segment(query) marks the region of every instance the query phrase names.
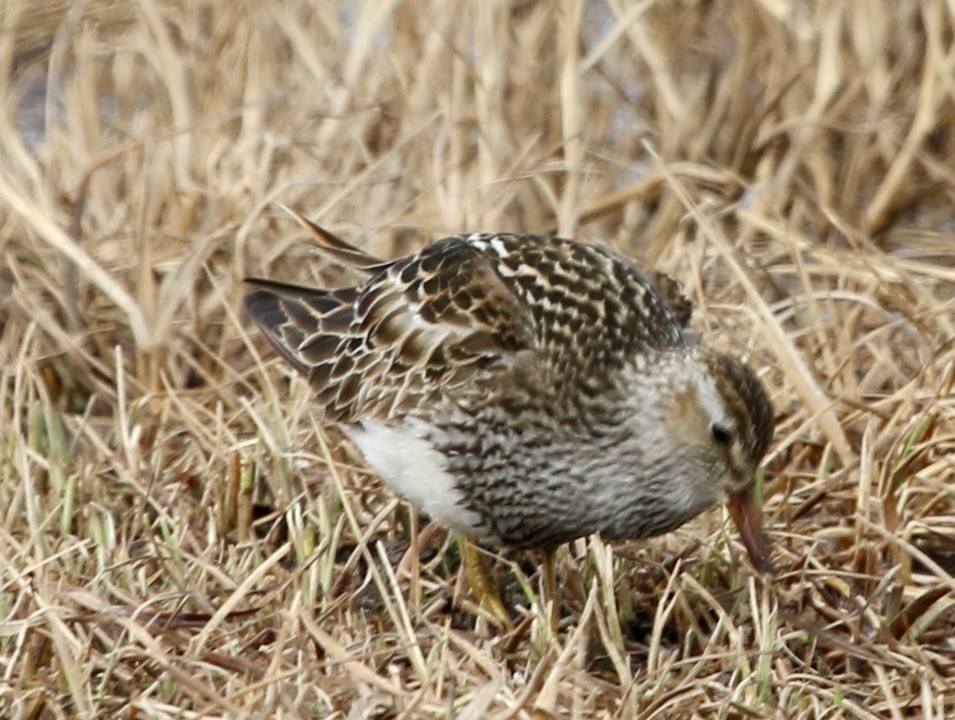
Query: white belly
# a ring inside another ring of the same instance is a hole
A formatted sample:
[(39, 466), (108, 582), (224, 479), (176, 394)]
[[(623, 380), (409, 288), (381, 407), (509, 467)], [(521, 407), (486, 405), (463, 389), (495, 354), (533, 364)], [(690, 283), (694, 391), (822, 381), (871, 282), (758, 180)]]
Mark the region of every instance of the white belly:
[(362, 426), (348, 426), (344, 430), (362, 453), (369, 464), (389, 487), (423, 511), (440, 524), (468, 535), (480, 534), (478, 515), (462, 507), (463, 496), (454, 486), (453, 480), (447, 469), (446, 459), (423, 439), (431, 427), (419, 420), (411, 420), (395, 425), (370, 420), (363, 422)]

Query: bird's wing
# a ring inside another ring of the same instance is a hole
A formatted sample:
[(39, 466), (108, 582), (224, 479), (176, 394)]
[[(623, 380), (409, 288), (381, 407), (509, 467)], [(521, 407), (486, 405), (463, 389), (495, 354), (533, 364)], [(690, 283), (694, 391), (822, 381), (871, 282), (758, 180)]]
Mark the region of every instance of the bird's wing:
[(248, 281), (257, 289), (246, 296), (247, 309), (282, 356), (308, 377), (331, 419), (349, 423), (371, 418), (388, 420), (410, 412), (436, 393), (450, 391), (478, 373), (507, 365), (517, 354), (533, 345), (533, 336), (526, 310), (496, 273), (488, 257), (471, 247), (464, 238), (455, 237), (436, 242), (418, 253), (384, 265), (364, 286), (330, 291), (298, 287), (254, 279)]

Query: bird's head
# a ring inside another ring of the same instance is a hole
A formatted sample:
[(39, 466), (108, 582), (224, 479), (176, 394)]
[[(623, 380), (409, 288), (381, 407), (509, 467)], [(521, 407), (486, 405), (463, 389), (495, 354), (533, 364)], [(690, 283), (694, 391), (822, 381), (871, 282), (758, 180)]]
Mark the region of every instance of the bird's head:
[(682, 481), (700, 505), (708, 506), (724, 501), (754, 565), (761, 572), (769, 569), (769, 548), (762, 531), (761, 509), (756, 490), (756, 470), (771, 442), (774, 426), (774, 415), (769, 398), (762, 384), (749, 367), (733, 356), (699, 347), (675, 366), (669, 390), (662, 403), (663, 424), (669, 447), (660, 450), (661, 457), (671, 454), (676, 459), (668, 465), (675, 471), (682, 465)]

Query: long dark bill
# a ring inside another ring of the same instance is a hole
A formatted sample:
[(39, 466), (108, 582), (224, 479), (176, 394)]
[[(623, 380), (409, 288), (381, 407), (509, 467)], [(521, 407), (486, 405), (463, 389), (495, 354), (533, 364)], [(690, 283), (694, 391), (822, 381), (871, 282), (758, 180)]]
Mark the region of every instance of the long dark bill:
[(762, 529), (762, 514), (761, 509), (755, 498), (753, 488), (742, 492), (731, 494), (726, 505), (730, 515), (739, 530), (741, 538), (753, 565), (758, 572), (765, 573), (771, 571), (770, 548)]

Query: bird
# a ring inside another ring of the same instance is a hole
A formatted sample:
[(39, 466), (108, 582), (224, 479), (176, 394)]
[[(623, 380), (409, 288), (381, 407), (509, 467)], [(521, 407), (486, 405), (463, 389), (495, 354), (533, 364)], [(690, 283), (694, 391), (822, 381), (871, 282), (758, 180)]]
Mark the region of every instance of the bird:
[[(693, 307), (674, 279), (597, 245), (551, 236), (514, 233), (473, 233), (446, 237), (398, 259), (385, 260), (363, 251), (289, 208), (285, 208), (312, 237), (317, 252), (363, 276), (357, 284), (321, 289), (250, 276), (244, 306), (273, 348), (309, 381), (327, 420), (338, 424), (387, 486), (443, 526), (472, 540), (544, 552), (543, 593), (554, 593), (554, 551), (563, 544), (595, 533), (608, 540), (644, 539), (669, 533), (720, 502), (725, 504), (754, 567), (763, 574), (771, 568), (755, 473), (771, 442), (775, 417), (767, 391), (752, 369), (738, 357), (707, 347), (689, 328)], [(489, 604), (499, 614), (499, 598)]]

